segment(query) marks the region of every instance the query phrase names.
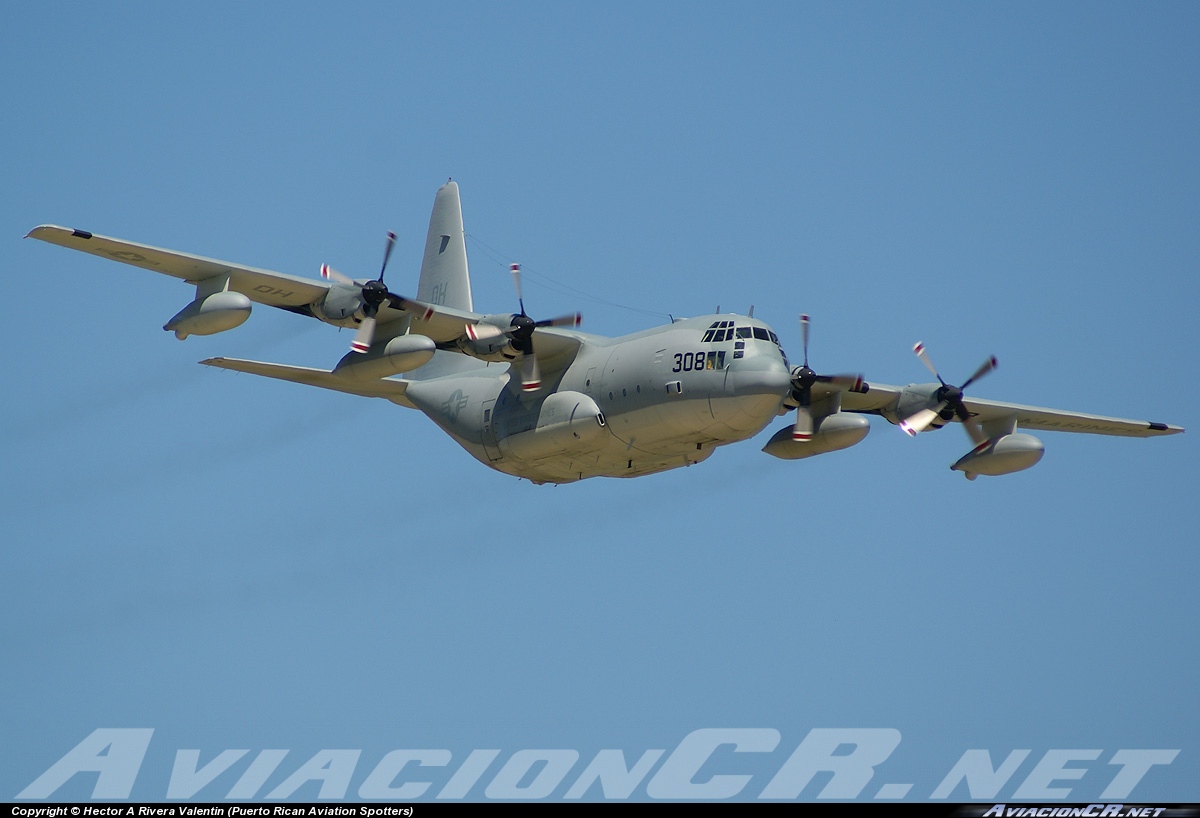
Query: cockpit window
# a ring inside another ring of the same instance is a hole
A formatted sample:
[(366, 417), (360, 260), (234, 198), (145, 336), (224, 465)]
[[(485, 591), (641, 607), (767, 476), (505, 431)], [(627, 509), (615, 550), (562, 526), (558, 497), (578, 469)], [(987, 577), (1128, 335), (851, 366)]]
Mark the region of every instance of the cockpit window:
[(743, 338), (743, 339), (752, 337), (752, 333), (751, 328), (747, 327), (736, 327), (736, 334), (738, 338)]
[(733, 320), (725, 320), (721, 321), (713, 322), (702, 337), (702, 342), (721, 342), (732, 339), (734, 335)]
[(766, 329), (759, 327), (753, 327), (753, 335), (756, 339), (769, 341), (771, 338)]

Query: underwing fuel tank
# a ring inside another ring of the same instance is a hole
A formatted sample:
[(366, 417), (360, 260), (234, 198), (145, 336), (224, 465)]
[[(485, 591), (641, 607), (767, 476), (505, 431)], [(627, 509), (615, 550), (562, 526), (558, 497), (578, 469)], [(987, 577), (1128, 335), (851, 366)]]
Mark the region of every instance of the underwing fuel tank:
[(163, 330), (174, 332), (179, 340), (184, 340), (190, 335), (209, 335), (235, 328), (247, 320), (251, 312), (251, 300), (240, 292), (222, 291), (195, 300), (177, 314), (164, 325)]
[(972, 480), (979, 474), (992, 476), (1007, 474), (1030, 468), (1038, 463), (1044, 454), (1044, 446), (1038, 438), (1027, 434), (1012, 434), (990, 439), (958, 460), (950, 469), (963, 472), (967, 479)]
[(564, 391), (551, 394), (542, 402), (535, 428), (504, 436), (499, 441), (499, 448), (504, 455), (530, 461), (552, 456), (560, 456), (585, 447), (605, 432), (605, 418), (595, 401), (590, 396), (574, 391)]
[(869, 419), (865, 416), (840, 412), (821, 419), (816, 432), (809, 441), (794, 441), (793, 436), (793, 426), (788, 426), (774, 434), (763, 450), (770, 455), (787, 460), (795, 460), (850, 447), (861, 441), (868, 434), (870, 427)]
[(432, 339), (422, 335), (402, 335), (392, 339), (380, 349), (372, 349), (365, 353), (352, 351), (344, 356), (334, 369), (334, 374), (355, 380), (375, 380), (415, 370), (428, 362), (434, 355), (436, 344)]

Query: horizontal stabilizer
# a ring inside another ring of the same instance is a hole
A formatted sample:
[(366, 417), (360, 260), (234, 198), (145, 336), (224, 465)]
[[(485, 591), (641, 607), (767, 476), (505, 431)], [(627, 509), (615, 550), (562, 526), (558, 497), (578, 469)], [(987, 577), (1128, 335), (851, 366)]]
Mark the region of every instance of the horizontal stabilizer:
[(408, 381), (388, 378), (370, 381), (354, 381), (327, 370), (219, 357), (200, 361), (203, 365), (268, 377), (366, 397), (384, 398), (404, 407), (417, 408), (406, 396)]

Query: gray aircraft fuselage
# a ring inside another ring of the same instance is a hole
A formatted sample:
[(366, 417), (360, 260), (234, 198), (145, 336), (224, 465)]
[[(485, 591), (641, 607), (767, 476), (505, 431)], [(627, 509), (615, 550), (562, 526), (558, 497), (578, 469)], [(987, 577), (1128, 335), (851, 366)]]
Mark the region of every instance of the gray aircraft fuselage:
[(583, 341), (572, 363), (535, 393), (523, 393), (519, 381), (504, 363), (410, 383), (406, 396), (475, 458), (494, 469), (538, 483), (567, 483), (594, 476), (631, 477), (698, 463), (711, 455), (715, 447), (751, 438), (779, 414), (790, 387), (790, 368), (773, 332), (764, 323), (748, 317), (725, 314), (680, 320), (670, 325), (612, 339), (558, 329)]

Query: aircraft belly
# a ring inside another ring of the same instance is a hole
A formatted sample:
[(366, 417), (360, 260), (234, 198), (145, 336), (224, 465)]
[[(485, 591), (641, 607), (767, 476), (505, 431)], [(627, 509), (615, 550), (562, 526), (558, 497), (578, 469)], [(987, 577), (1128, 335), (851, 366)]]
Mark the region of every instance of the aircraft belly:
[(713, 428), (722, 441), (731, 442), (743, 440), (753, 436), (759, 432), (777, 416), (781, 401), (780, 396), (767, 394), (736, 397), (722, 397), (714, 398), (710, 401), (714, 418)]

